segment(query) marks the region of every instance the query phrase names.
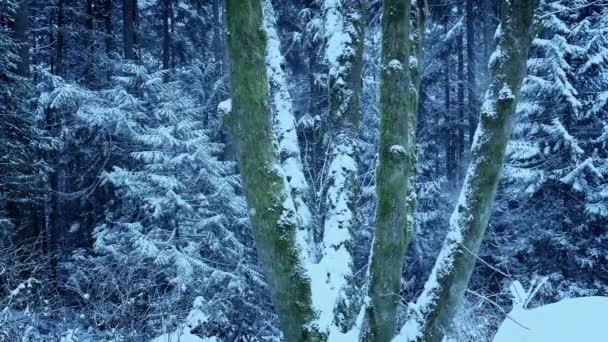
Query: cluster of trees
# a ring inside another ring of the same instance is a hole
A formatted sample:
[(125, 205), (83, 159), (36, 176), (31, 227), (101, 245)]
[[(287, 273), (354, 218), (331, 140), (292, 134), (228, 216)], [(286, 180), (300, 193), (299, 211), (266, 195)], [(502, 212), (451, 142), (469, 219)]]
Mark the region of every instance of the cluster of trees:
[(76, 338), (83, 340), (147, 340), (179, 326), (193, 307), (204, 315), (189, 332), (226, 341), (273, 340), (300, 341), (441, 341), (446, 334), (463, 341), (488, 341), (509, 300), (503, 291), (513, 279), (531, 282), (539, 276), (549, 276), (540, 301), (608, 293), (608, 271), (604, 245), (608, 242), (608, 5), (601, 1), (583, 0), (510, 1), (338, 0), (271, 1), (267, 0), (57, 0), (45, 2), (6, 0), (0, 4), (0, 220), (0, 339), (37, 341)]

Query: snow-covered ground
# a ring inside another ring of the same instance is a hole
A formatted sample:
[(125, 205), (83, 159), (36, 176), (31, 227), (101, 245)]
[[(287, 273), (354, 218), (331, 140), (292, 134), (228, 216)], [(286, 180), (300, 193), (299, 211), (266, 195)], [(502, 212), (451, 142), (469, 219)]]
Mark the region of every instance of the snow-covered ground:
[(193, 303), (193, 307), (188, 316), (184, 325), (180, 326), (174, 331), (164, 334), (153, 339), (151, 342), (220, 342), (216, 337), (200, 337), (192, 333), (192, 330), (201, 324), (207, 322), (209, 317), (204, 311), (204, 303), (203, 298), (197, 297)]
[(608, 297), (582, 297), (580, 298), (565, 299), (556, 303), (546, 305), (533, 309), (526, 309), (521, 305), (515, 305), (513, 309), (500, 327), (492, 342), (608, 342)]

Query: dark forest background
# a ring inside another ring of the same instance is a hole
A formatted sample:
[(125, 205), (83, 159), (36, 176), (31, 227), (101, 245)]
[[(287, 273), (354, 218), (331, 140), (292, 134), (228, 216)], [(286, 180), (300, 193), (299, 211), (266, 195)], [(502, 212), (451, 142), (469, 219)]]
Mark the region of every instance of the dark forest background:
[[(278, 324), (257, 259), (237, 165), (234, 142), (224, 123), (226, 101), (230, 96), (222, 0), (1, 0), (0, 9), (0, 341), (55, 341), (76, 330), (84, 340), (140, 341), (162, 334), (184, 321), (194, 306), (209, 317), (196, 330), (200, 336), (214, 336), (224, 341), (278, 341)], [(578, 0), (542, 1), (537, 14), (544, 19), (533, 45), (495, 209), (466, 300), (458, 318), (458, 341), (487, 341), (505, 315), (496, 306), (510, 307), (507, 284), (516, 279), (528, 284), (543, 276), (549, 277), (535, 304), (549, 303), (568, 297), (608, 294), (608, 5), (602, 1)], [(415, 215), (416, 236), (410, 249), (401, 293), (405, 302), (418, 294), (441, 246), (466, 166), (483, 93), (488, 83), (487, 63), (493, 48), (498, 9), (495, 1), (434, 1), (429, 2), (418, 128), (417, 209)], [(322, 12), (316, 0), (273, 1), (292, 96), (306, 177), (315, 190), (322, 187), (328, 125), (327, 66), (323, 58)], [(381, 1), (367, 0), (363, 85), (358, 217), (356, 256), (357, 277), (364, 277), (374, 222), (374, 189), (378, 134)]]

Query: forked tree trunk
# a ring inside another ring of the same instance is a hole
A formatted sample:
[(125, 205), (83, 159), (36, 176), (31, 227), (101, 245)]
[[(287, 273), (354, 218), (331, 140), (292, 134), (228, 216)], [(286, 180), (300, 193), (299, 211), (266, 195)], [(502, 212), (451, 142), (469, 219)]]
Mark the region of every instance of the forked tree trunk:
[(473, 143), (471, 153), (471, 162), (463, 185), (458, 203), (450, 221), (450, 230), (423, 292), (415, 305), (411, 306), (410, 317), (400, 334), (400, 340), (434, 342), (441, 341), (447, 331), (463, 297), (476, 260), (474, 256), (478, 251), (487, 226), (491, 211), (510, 133), (512, 117), (515, 111), (522, 81), (525, 75), (528, 52), (531, 41), (531, 26), (534, 0), (503, 0), (500, 15), (500, 25), (496, 34), (497, 48), (490, 60), (490, 68), (491, 82), (482, 107), (480, 120)]

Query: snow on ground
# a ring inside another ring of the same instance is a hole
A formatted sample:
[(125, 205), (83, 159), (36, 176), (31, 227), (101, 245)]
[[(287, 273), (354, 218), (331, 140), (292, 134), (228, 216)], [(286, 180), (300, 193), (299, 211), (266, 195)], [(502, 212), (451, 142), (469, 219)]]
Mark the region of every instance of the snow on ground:
[(533, 309), (526, 309), (521, 305), (516, 305), (502, 324), (494, 338), (493, 342), (608, 342), (608, 297), (582, 297), (562, 300), (556, 303), (546, 305)]
[(153, 339), (151, 342), (220, 342), (216, 337), (200, 337), (191, 333), (191, 331), (202, 323), (208, 322), (209, 316), (205, 313), (204, 306), (204, 302), (202, 297), (197, 297), (193, 304), (193, 308), (190, 312), (186, 320), (185, 324), (179, 327), (174, 331), (164, 334)]
[(151, 342), (219, 342), (218, 338), (212, 337), (208, 337), (202, 338), (198, 336), (191, 334), (188, 329), (184, 329), (183, 331), (177, 330), (173, 332), (162, 335), (152, 340)]

